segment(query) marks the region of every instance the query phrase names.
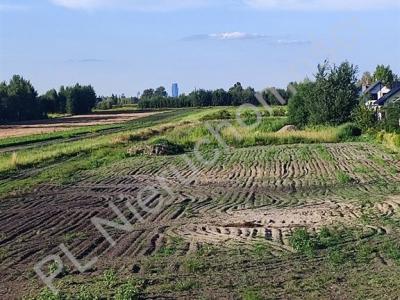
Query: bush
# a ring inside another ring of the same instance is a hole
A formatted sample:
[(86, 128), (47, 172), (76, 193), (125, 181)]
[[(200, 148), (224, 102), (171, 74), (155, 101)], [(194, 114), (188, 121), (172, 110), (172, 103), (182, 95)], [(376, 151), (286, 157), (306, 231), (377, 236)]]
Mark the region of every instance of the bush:
[(345, 253), (340, 249), (335, 247), (335, 248), (329, 250), (327, 256), (327, 258), (330, 263), (335, 266), (339, 266), (346, 262), (347, 257)]
[(275, 116), (286, 116), (287, 112), (287, 110), (283, 107), (277, 107), (279, 108), (274, 108), (272, 112), (272, 115)]
[(288, 105), (288, 109), (289, 123), (295, 125), (299, 127), (303, 127), (308, 124), (308, 110), (306, 104), (306, 100), (312, 89), (313, 83), (308, 82), (297, 85), (297, 93), (292, 96), (289, 101)]
[(346, 184), (351, 182), (352, 180), (352, 178), (346, 173), (342, 171), (338, 171), (336, 174), (337, 180), (342, 184)]
[(297, 251), (308, 256), (312, 256), (314, 255), (318, 245), (314, 237), (309, 234), (306, 229), (302, 228), (295, 230), (292, 235), (289, 239), (290, 245)]
[(338, 136), (341, 141), (345, 141), (351, 139), (355, 137), (361, 136), (362, 132), (362, 131), (359, 127), (354, 124), (350, 123), (348, 123), (343, 125), (342, 125), (338, 128), (339, 130)]
[(202, 121), (215, 120), (232, 119), (234, 118), (234, 115), (230, 112), (226, 110), (219, 110), (219, 111), (211, 113), (206, 115), (201, 118)]
[(129, 282), (124, 284), (119, 287), (116, 291), (114, 299), (117, 300), (134, 300), (139, 299), (139, 289), (136, 283), (131, 281)]
[(363, 104), (362, 104), (358, 106), (357, 106), (353, 112), (352, 115), (352, 119), (356, 126), (357, 126), (363, 130), (364, 132), (375, 127), (377, 123), (377, 119), (374, 111), (371, 110)]

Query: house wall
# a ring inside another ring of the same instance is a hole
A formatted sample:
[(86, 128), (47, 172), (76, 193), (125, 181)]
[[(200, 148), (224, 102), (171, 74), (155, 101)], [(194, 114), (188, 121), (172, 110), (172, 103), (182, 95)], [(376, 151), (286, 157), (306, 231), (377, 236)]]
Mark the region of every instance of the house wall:
[(386, 94), (390, 92), (390, 89), (385, 86), (383, 86), (378, 92), (378, 99), (379, 99), (385, 95)]

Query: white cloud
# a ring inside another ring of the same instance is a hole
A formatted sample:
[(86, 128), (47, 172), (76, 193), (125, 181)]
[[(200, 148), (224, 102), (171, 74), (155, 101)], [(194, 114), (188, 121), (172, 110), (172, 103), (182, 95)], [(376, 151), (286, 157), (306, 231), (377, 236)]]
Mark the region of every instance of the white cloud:
[(225, 41), (242, 40), (264, 40), (268, 43), (272, 45), (302, 45), (309, 44), (312, 42), (305, 40), (290, 39), (284, 38), (280, 38), (276, 36), (261, 34), (257, 33), (235, 32), (220, 32), (222, 33), (201, 34), (189, 36), (182, 39), (184, 41), (188, 41), (211, 40)]
[(246, 4), (252, 7), (261, 9), (278, 10), (360, 10), (383, 9), (400, 8), (400, 0), (243, 0)]
[(49, 0), (57, 5), (72, 9), (96, 10), (97, 9), (128, 9), (133, 10), (156, 11), (164, 11), (203, 6), (212, 2), (209, 0)]
[(221, 33), (214, 33), (207, 35), (209, 39), (226, 40), (234, 40), (253, 39), (260, 39), (267, 38), (267, 35), (249, 33), (239, 32), (223, 32)]
[(224, 41), (233, 40), (240, 40), (261, 39), (265, 39), (269, 37), (269, 36), (261, 34), (250, 33), (240, 32), (222, 32), (218, 33), (204, 34), (200, 34), (189, 36), (182, 39), (186, 41), (201, 40), (220, 40)]

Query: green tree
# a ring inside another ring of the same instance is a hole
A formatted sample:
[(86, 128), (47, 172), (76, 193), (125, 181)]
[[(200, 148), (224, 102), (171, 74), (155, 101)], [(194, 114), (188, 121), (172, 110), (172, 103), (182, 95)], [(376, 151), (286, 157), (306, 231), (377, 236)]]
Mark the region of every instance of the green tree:
[(240, 82), (237, 82), (234, 86), (229, 89), (229, 93), (232, 101), (231, 104), (235, 106), (239, 105), (243, 103), (243, 88)]
[(168, 92), (167, 94), (165, 87), (161, 86), (157, 88), (154, 92), (154, 96), (159, 97), (166, 97), (168, 96)]
[(212, 92), (212, 105), (215, 106), (221, 106), (230, 105), (231, 103), (231, 98), (230, 94), (223, 89), (217, 89)]
[(59, 108), (59, 104), (58, 95), (57, 91), (54, 89), (52, 89), (47, 92), (44, 95), (40, 96), (40, 99), (44, 108), (46, 112), (54, 113), (58, 112)]
[(335, 65), (331, 66), (327, 61), (323, 64), (318, 66), (318, 71), (316, 75), (316, 80), (309, 98), (306, 99), (306, 106), (308, 107), (309, 115), (309, 123), (314, 124), (340, 124), (348, 121), (351, 117), (351, 113), (358, 103), (358, 97), (357, 80), (356, 76), (358, 69), (357, 67), (347, 62), (342, 63), (338, 66)]
[(31, 83), (20, 76), (14, 75), (10, 81), (7, 87), (7, 96), (6, 105), (7, 109), (6, 118), (8, 120), (18, 121), (27, 120), (37, 119), (46, 117), (46, 115), (40, 104), (40, 101), (38, 100), (37, 93)]
[(155, 91), (153, 90), (155, 89), (145, 89), (142, 94), (141, 97), (143, 99), (148, 99), (154, 96)]
[(0, 123), (1, 121), (5, 121), (7, 120), (8, 110), (7, 106), (8, 104), (8, 95), (7, 86), (6, 82), (1, 82), (0, 85)]
[(375, 81), (381, 81), (383, 84), (389, 86), (387, 87), (392, 87), (393, 83), (394, 82), (396, 77), (388, 64), (388, 66), (380, 65), (378, 65), (374, 73), (373, 77)]
[(83, 86), (76, 84), (75, 86), (66, 88), (64, 93), (66, 97), (66, 112), (70, 114), (85, 114), (90, 112), (95, 105), (97, 100), (96, 94), (92, 86)]

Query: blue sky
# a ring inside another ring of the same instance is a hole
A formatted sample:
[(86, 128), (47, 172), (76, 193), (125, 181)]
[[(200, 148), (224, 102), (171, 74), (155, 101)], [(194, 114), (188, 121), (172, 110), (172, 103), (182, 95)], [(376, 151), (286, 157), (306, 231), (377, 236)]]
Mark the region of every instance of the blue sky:
[(77, 83), (92, 84), (100, 95), (107, 95), (112, 93), (134, 95), (146, 88), (164, 85), (169, 92), (172, 82), (178, 82), (182, 91), (187, 92), (195, 88), (228, 88), (238, 81), (259, 89), (272, 86), (284, 87), (289, 82), (313, 75), (317, 64), (325, 59), (338, 63), (346, 59), (359, 66), (360, 71), (373, 70), (377, 64), (389, 64), (396, 73), (400, 74), (400, 0), (192, 0), (0, 0), (0, 80), (7, 80), (14, 74), (20, 74), (30, 80), (41, 93), (51, 88)]

